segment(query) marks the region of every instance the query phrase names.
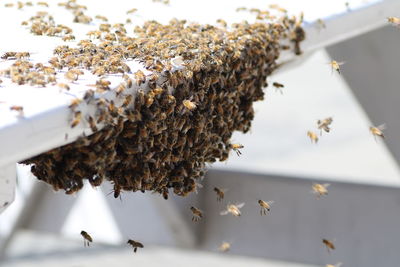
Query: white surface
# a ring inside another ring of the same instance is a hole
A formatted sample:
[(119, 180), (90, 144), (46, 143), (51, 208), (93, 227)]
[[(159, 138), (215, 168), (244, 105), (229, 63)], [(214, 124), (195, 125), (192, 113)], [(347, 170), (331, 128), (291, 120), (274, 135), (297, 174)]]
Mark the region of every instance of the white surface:
[[(0, 105), (0, 137), (2, 148), (0, 152), (0, 166), (25, 159), (66, 143), (71, 142), (83, 132), (90, 133), (87, 124), (80, 124), (75, 129), (70, 129), (71, 113), (67, 107), (72, 99), (76, 96), (82, 95), (81, 87), (75, 86), (75, 90), (68, 93), (60, 93), (58, 88), (35, 88), (27, 86), (8, 85), (4, 78), (4, 83), (0, 88), (0, 100), (6, 102)], [(400, 6), (398, 1), (348, 1), (353, 11), (348, 12), (343, 1), (305, 1), (286, 0), (280, 1), (280, 5), (289, 9), (289, 13), (294, 14), (304, 11), (307, 22), (307, 30), (310, 34), (308, 41), (303, 44), (303, 49), (307, 51), (340, 40), (344, 36), (348, 37), (383, 24), (386, 16), (392, 12), (394, 6)], [(138, 15), (130, 16), (134, 22), (140, 24), (146, 19), (156, 19), (162, 22), (167, 22), (171, 17), (185, 18), (203, 23), (212, 22), (221, 17), (229, 21), (239, 21), (250, 18), (246, 12), (235, 12), (236, 7), (243, 6), (243, 1), (191, 1), (175, 0), (171, 1), (171, 7), (149, 1), (139, 1), (133, 5), (128, 1), (116, 0), (110, 9), (109, 1), (81, 1), (88, 6), (88, 15), (102, 14), (110, 18), (110, 23), (125, 21), (125, 12), (133, 6), (139, 9)], [(44, 8), (34, 8), (26, 7), (22, 10), (0, 7), (0, 23), (8, 27), (0, 27), (0, 36), (7, 36), (0, 46), (0, 51), (14, 50), (19, 51), (31, 51), (33, 60), (43, 60), (50, 57), (52, 49), (58, 44), (64, 43), (58, 38), (30, 35), (26, 29), (20, 25), (21, 21), (28, 19), (37, 9), (48, 10)], [(56, 22), (72, 25), (78, 40), (82, 38), (84, 33), (95, 28), (95, 24), (90, 25), (72, 24), (72, 14), (50, 2), (51, 6), (50, 13), (54, 15)], [(332, 18), (327, 24), (327, 28), (321, 32), (316, 30), (316, 26), (308, 23), (318, 17)], [(24, 118), (18, 118), (15, 113), (9, 110), (9, 105), (23, 105), (25, 114)], [(266, 8), (268, 2), (259, 0), (246, 1), (246, 6)], [(90, 75), (84, 77), (77, 83), (84, 88), (90, 79)], [(0, 62), (1, 69), (10, 62)], [(115, 77), (111, 80), (116, 84), (119, 77)], [(65, 140), (66, 133), (70, 137)], [(285, 56), (286, 61), (291, 57)], [(351, 19), (354, 15), (358, 19)], [(223, 15), (220, 10), (225, 10)]]

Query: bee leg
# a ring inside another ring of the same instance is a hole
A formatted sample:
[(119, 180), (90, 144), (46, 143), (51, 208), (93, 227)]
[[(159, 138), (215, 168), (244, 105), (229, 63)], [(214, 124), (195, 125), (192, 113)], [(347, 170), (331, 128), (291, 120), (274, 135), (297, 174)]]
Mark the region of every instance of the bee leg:
[(138, 252), (137, 251), (137, 247), (134, 248), (134, 253)]

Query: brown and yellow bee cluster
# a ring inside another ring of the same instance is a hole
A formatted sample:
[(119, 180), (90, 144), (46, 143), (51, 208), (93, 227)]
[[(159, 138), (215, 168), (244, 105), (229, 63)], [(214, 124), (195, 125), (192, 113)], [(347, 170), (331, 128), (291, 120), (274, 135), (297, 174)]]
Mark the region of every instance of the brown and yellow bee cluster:
[[(105, 180), (112, 181), (115, 191), (152, 191), (160, 193), (167, 199), (170, 187), (176, 195), (184, 196), (196, 190), (196, 181), (205, 175), (205, 163), (226, 160), (233, 147), (230, 140), (234, 131), (248, 132), (254, 115), (253, 102), (264, 99), (263, 88), (267, 86), (266, 78), (278, 67), (276, 62), (281, 50), (281, 41), (285, 39), (292, 43), (296, 53), (300, 53), (298, 43), (304, 39), (304, 33), (295, 17), (289, 18), (285, 14), (280, 23), (257, 22), (252, 24), (246, 22), (234, 24), (229, 28), (197, 24), (175, 19), (166, 25), (153, 21), (146, 22), (142, 27), (136, 27), (133, 36), (129, 36), (123, 24), (101, 24), (98, 30), (90, 32), (88, 40), (81, 40), (76, 47), (60, 46), (54, 50), (55, 57), (49, 61), (50, 67), (64, 73), (71, 83), (78, 79), (82, 69), (100, 77), (93, 89), (89, 89), (81, 102), (95, 106), (97, 111), (95, 116), (90, 117), (78, 111), (80, 102), (70, 106), (73, 116), (72, 128), (86, 120), (95, 133), (90, 136), (83, 136), (75, 142), (39, 155), (23, 162), (32, 165), (31, 170), (36, 177), (52, 185), (55, 190), (64, 189), (69, 195), (83, 188), (83, 182), (86, 178), (93, 186), (98, 186)], [(110, 74), (122, 75), (121, 84), (114, 89), (106, 79)], [(130, 60), (140, 61), (146, 70), (133, 72), (126, 63)], [(111, 100), (101, 97), (104, 92), (115, 94), (115, 98)], [(128, 91), (134, 87), (134, 93)]]

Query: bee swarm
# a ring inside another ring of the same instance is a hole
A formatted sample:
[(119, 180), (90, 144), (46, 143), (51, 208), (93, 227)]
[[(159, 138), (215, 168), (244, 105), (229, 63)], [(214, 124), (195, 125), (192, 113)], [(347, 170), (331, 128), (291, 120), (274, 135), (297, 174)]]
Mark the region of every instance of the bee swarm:
[[(90, 97), (84, 101), (97, 105), (97, 117), (93, 119), (98, 123), (105, 123), (105, 127), (92, 135), (26, 160), (23, 164), (32, 164), (32, 173), (39, 179), (52, 185), (55, 190), (64, 189), (68, 195), (82, 188), (84, 178), (94, 186), (99, 186), (105, 179), (114, 183), (114, 190), (135, 191), (155, 191), (167, 198), (170, 187), (176, 195), (184, 196), (196, 189), (196, 180), (204, 176), (206, 163), (226, 160), (232, 147), (229, 139), (234, 131), (248, 132), (254, 115), (253, 102), (264, 99), (263, 88), (267, 86), (266, 77), (277, 68), (276, 61), (280, 53), (282, 40), (294, 43), (295, 49), (305, 36), (295, 19), (286, 18), (286, 23), (243, 23), (233, 24), (230, 29), (210, 25), (188, 24), (184, 21), (173, 20), (166, 26), (153, 21), (145, 23), (143, 27), (135, 27), (135, 37), (128, 37), (121, 26), (115, 33), (103, 32), (96, 37), (103, 42), (96, 44), (91, 41), (80, 42), (78, 48), (58, 47), (55, 52), (61, 64), (68, 66), (68, 61), (78, 62), (72, 67), (89, 69), (94, 72), (100, 68), (106, 73), (124, 73), (126, 88), (136, 86), (138, 90), (131, 96), (132, 104), (117, 105), (112, 101)], [(143, 63), (146, 69), (154, 73), (146, 77), (141, 73), (129, 76), (130, 70), (126, 68), (125, 59), (134, 59)], [(128, 97), (115, 89), (115, 99)], [(189, 101), (194, 105), (189, 109), (184, 101)], [(132, 85), (129, 77), (135, 78)], [(114, 64), (104, 64), (113, 60)], [(105, 40), (100, 36), (108, 36)], [(296, 36), (302, 39), (296, 41)]]

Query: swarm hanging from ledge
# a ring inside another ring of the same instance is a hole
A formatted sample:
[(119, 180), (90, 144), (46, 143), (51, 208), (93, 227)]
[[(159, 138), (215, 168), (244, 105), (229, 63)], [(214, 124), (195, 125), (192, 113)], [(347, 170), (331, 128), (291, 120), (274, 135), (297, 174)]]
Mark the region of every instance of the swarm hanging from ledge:
[[(116, 58), (121, 60), (116, 64), (101, 66), (106, 73), (130, 72), (125, 70), (123, 60), (132, 59), (140, 61), (153, 75), (145, 76), (141, 73), (125, 76), (124, 87), (132, 87), (130, 77), (136, 76), (137, 89), (132, 96), (132, 104), (118, 104), (99, 98), (84, 99), (89, 103), (98, 106), (96, 122), (104, 121), (106, 126), (91, 136), (81, 138), (75, 142), (39, 155), (23, 162), (32, 165), (32, 172), (39, 179), (51, 184), (55, 190), (64, 189), (69, 194), (82, 188), (84, 178), (97, 187), (104, 180), (111, 181), (117, 194), (121, 191), (157, 191), (167, 198), (169, 187), (176, 194), (184, 196), (196, 189), (196, 181), (205, 175), (205, 163), (227, 160), (231, 147), (230, 139), (234, 131), (248, 132), (254, 115), (253, 102), (262, 100), (264, 95), (262, 88), (267, 86), (266, 79), (277, 66), (276, 61), (279, 56), (283, 40), (294, 43), (297, 52), (299, 42), (304, 39), (304, 33), (296, 20), (285, 17), (281, 23), (234, 23), (230, 29), (210, 25), (188, 24), (184, 21), (173, 20), (166, 26), (153, 21), (135, 29), (135, 37), (128, 37), (121, 28), (111, 36), (105, 31), (98, 37), (102, 42), (96, 45), (91, 42), (80, 42), (78, 48), (60, 47), (55, 50), (61, 63), (72, 55), (79, 60), (82, 56), (91, 58), (78, 66), (96, 72), (100, 65), (93, 65), (94, 58), (101, 54), (101, 61), (108, 62)], [(121, 98), (121, 103), (128, 96), (115, 88), (115, 99)], [(185, 101), (195, 105), (189, 109)]]

